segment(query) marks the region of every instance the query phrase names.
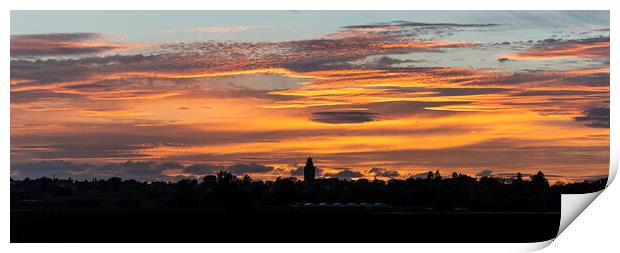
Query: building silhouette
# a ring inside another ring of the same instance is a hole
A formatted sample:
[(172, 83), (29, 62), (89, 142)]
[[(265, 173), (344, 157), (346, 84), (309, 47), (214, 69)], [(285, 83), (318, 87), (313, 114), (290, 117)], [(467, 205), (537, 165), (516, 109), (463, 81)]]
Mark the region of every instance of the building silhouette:
[(310, 186), (314, 185), (315, 180), (316, 168), (313, 163), (313, 161), (311, 157), (308, 157), (307, 162), (304, 168), (304, 184), (308, 186)]

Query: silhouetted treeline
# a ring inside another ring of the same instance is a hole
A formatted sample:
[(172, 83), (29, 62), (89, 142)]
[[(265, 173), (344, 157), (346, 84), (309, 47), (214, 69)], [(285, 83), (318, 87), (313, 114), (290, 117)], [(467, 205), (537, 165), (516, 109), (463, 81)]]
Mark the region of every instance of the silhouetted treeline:
[(503, 179), (491, 177), (474, 178), (466, 175), (454, 173), (448, 177), (444, 177), (438, 172), (429, 172), (425, 178), (392, 179), (387, 181), (362, 179), (351, 181), (332, 179), (318, 179), (311, 188), (295, 178), (279, 178), (273, 181), (262, 181), (252, 180), (249, 176), (239, 177), (226, 172), (221, 172), (216, 175), (207, 176), (200, 180), (185, 179), (176, 183), (164, 182), (142, 182), (112, 178), (105, 180), (91, 180), (77, 181), (69, 179), (53, 179), (47, 178), (16, 180), (11, 179), (11, 208), (66, 208), (85, 207), (108, 208), (199, 208), (218, 211), (253, 211), (264, 208), (383, 208), (428, 211), (560, 211), (560, 193), (586, 193), (604, 189), (607, 178), (574, 183), (557, 183), (551, 186), (542, 171), (524, 180), (520, 174), (512, 179)]

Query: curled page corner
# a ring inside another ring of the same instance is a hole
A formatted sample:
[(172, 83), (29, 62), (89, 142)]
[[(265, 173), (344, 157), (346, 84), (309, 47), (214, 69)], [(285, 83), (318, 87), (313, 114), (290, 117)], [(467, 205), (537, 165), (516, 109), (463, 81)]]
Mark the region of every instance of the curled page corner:
[(558, 236), (585, 210), (604, 190), (595, 192), (580, 194), (561, 194), (561, 215), (560, 224), (557, 236)]
[(517, 250), (521, 252), (532, 252), (541, 250), (545, 248), (551, 244), (555, 239), (556, 238), (553, 238), (546, 241), (545, 241), (530, 243), (523, 244), (523, 246), (518, 248)]
[(595, 192), (580, 194), (561, 194), (561, 214), (560, 223), (559, 227), (558, 232), (555, 238), (545, 241), (532, 243), (522, 249), (529, 252), (537, 251), (545, 248), (551, 244), (584, 210), (598, 197), (603, 190)]
[[(593, 202), (605, 189), (596, 192), (579, 194), (561, 194), (561, 216), (559, 229), (556, 238)], [(605, 188), (609, 186), (617, 174), (618, 166), (618, 152), (616, 152), (617, 148), (614, 144), (614, 142), (611, 142), (610, 149), (610, 164), (607, 182)], [(611, 139), (613, 139), (613, 135)]]
[[(559, 229), (556, 238), (592, 203), (605, 189), (604, 189), (596, 192), (577, 194), (561, 194), (561, 215)], [(610, 148), (610, 164), (608, 177), (606, 185), (606, 189), (611, 183), (617, 174), (619, 158), (618, 157), (618, 152), (615, 152), (616, 148), (612, 141)], [(528, 251), (534, 251), (542, 249), (551, 244), (555, 239), (555, 238), (550, 240), (533, 244), (531, 248), (528, 248)]]

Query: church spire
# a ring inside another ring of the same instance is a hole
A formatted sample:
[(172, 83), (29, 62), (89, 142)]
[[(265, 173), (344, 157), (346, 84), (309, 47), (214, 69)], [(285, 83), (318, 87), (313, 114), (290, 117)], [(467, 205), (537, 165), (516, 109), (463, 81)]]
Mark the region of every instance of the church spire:
[(313, 167), (314, 167), (312, 158), (310, 157), (308, 157), (307, 160), (306, 167), (310, 166)]
[(316, 171), (316, 167), (314, 166), (313, 161), (311, 157), (308, 157), (306, 164), (304, 168), (304, 181), (305, 185), (310, 186), (312, 186), (314, 183)]

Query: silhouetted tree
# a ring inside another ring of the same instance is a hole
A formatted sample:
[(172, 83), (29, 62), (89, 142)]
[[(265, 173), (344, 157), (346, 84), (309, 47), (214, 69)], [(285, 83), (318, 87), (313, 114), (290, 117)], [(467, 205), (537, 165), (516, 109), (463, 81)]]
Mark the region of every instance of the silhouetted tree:
[(519, 171), (516, 176), (512, 181), (513, 184), (522, 184), (523, 182), (522, 174)]
[(427, 173), (427, 177), (426, 178), (428, 181), (433, 180), (435, 175), (434, 174), (432, 171), (430, 171)]
[(176, 188), (174, 196), (174, 205), (182, 207), (192, 207), (196, 206), (197, 198), (196, 187), (198, 183), (195, 179), (184, 179), (176, 183)]
[(306, 202), (321, 203), (383, 203), (400, 208), (447, 210), (522, 211), (557, 211), (560, 207), (559, 198), (562, 193), (582, 193), (598, 191), (606, 187), (607, 178), (580, 182), (558, 183), (551, 186), (543, 173), (539, 172), (531, 176), (529, 180), (523, 180), (521, 172), (510, 180), (492, 177), (482, 177), (478, 179), (462, 174), (455, 173), (449, 178), (442, 178), (439, 171), (426, 173), (426, 178), (412, 177), (405, 179), (391, 179), (387, 181), (362, 179), (351, 181), (333, 179), (317, 179), (311, 192), (305, 190), (303, 182), (293, 178), (278, 178), (274, 181), (253, 180), (247, 175), (240, 179), (228, 172), (223, 171), (215, 175), (205, 176), (200, 184), (194, 179), (184, 179), (176, 183), (162, 182), (142, 182), (117, 178), (78, 181), (46, 178), (17, 180), (11, 179), (11, 208), (36, 206), (45, 207), (98, 207), (201, 208), (208, 210), (226, 210), (232, 212), (250, 212), (260, 207), (285, 208), (293, 204)]
[(436, 170), (434, 174), (434, 180), (441, 180), (442, 178), (442, 177), (439, 170)]
[(537, 174), (531, 176), (531, 179), (532, 183), (548, 188), (549, 186), (548, 180), (545, 178), (544, 174), (540, 171), (538, 171)]

